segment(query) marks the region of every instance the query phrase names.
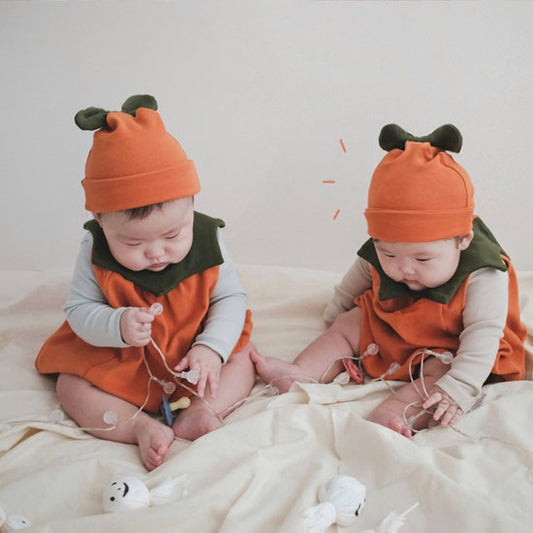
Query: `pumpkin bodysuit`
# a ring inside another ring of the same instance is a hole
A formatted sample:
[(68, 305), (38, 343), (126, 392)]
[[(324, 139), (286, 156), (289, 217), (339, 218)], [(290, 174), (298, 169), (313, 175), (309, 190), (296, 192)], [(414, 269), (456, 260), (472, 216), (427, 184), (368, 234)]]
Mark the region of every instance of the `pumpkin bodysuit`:
[[(225, 256), (218, 241), (218, 227), (223, 225), (222, 221), (195, 212), (193, 232), (194, 238), (191, 250), (181, 263), (170, 265), (161, 272), (132, 272), (116, 262), (111, 255), (104, 235), (95, 221), (85, 224), (92, 236), (91, 267), (96, 282), (107, 304), (110, 315), (110, 322), (119, 320), (121, 312), (128, 307), (148, 307), (157, 302), (163, 305), (163, 313), (157, 316), (152, 324), (152, 337), (165, 355), (168, 367), (172, 369), (195, 343), (210, 346), (226, 360), (229, 355), (242, 349), (249, 340), (252, 326), (250, 313), (242, 306), (240, 336), (233, 340), (214, 338), (207, 323), (217, 303), (216, 288), (221, 279), (221, 268), (230, 275), (234, 274), (231, 260), (224, 261)], [(81, 376), (99, 388), (138, 406), (145, 402), (149, 386), (150, 392), (146, 410), (156, 411), (161, 403), (163, 385), (167, 382), (174, 383), (174, 379), (165, 367), (161, 358), (152, 344), (142, 347), (126, 346), (120, 338), (106, 346), (96, 346), (87, 342), (74, 332), (67, 320), (46, 342), (36, 360), (37, 369), (42, 373), (69, 373)], [(170, 402), (188, 393), (179, 387), (168, 395)], [(234, 294), (225, 294), (225, 298), (230, 299)], [(150, 372), (155, 378), (150, 382)]]
[[(511, 262), (482, 221), (477, 217), (474, 222), (474, 239), (469, 248), (462, 253), (458, 269), (453, 278), (442, 286), (422, 291), (412, 291), (406, 286), (387, 277), (380, 267), (371, 239), (358, 252), (359, 257), (336, 290), (334, 298), (326, 310), (325, 319), (330, 322), (343, 311), (357, 305), (362, 310), (360, 351), (363, 355), (371, 343), (377, 345), (378, 352), (362, 359), (362, 366), (370, 377), (381, 377), (394, 362), (401, 366), (386, 378), (409, 381), (409, 362), (412, 357), (412, 368), (417, 369), (425, 348), (437, 352), (449, 351), (454, 357), (450, 370), (436, 384), (451, 396), (465, 411), (472, 406), (481, 391), (481, 387), (487, 379), (494, 381), (523, 379), (525, 370), (525, 351), (523, 345), (526, 333), (525, 327), (520, 323), (516, 274)], [(495, 290), (495, 278), (503, 288), (495, 299), (501, 310), (476, 309), (476, 320), (482, 325), (476, 330), (475, 320), (465, 319), (464, 314), (477, 284), (481, 287), (481, 292), (490, 295), (490, 289)], [(483, 351), (485, 338), (491, 335), (493, 354)], [(500, 332), (493, 316), (502, 317)]]

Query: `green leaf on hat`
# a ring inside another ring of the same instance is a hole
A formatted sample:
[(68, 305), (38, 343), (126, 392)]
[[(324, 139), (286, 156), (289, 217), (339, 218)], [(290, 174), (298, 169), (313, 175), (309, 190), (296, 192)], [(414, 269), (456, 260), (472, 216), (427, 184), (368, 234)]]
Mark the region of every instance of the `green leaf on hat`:
[[(83, 130), (96, 130), (106, 126), (107, 124), (106, 118), (109, 111), (102, 108), (90, 107), (77, 112), (75, 116), (75, 122), (78, 127)], [(138, 108), (146, 108), (154, 110), (158, 108), (157, 103), (154, 97), (150, 95), (134, 95), (127, 99), (122, 106), (121, 111), (135, 116)]]
[(135, 116), (136, 112), (138, 108), (146, 108), (154, 110), (158, 109), (157, 103), (154, 97), (150, 95), (135, 95), (130, 97), (126, 100), (122, 106), (121, 111)]
[(448, 124), (441, 126), (428, 135), (420, 137), (415, 136), (406, 131), (397, 124), (388, 124), (382, 128), (379, 138), (379, 144), (384, 150), (389, 151), (396, 149), (405, 150), (405, 142), (428, 142), (433, 146), (449, 151), (457, 153), (462, 149), (462, 137), (460, 131), (453, 124)]
[(74, 119), (76, 124), (80, 129), (85, 130), (95, 130), (104, 127), (106, 124), (106, 117), (108, 112), (102, 108), (90, 107), (85, 109), (81, 110), (76, 114)]

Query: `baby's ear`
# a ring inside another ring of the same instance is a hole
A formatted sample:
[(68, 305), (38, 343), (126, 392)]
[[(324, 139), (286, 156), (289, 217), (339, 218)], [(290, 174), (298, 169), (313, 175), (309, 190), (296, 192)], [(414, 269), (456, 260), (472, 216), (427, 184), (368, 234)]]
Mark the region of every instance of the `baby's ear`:
[(472, 230), (467, 234), (459, 237), (459, 244), (458, 246), (461, 251), (463, 251), (467, 249), (471, 243), (474, 237), (474, 233)]

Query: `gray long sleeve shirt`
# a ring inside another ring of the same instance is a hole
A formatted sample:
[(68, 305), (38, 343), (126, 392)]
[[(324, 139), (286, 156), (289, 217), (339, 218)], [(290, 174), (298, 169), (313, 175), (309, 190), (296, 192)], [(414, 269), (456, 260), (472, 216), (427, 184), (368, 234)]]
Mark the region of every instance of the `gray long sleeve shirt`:
[[(86, 342), (94, 346), (123, 347), (129, 346), (122, 340), (120, 329), (120, 318), (126, 307), (116, 309), (110, 307), (98, 284), (91, 262), (93, 239), (91, 233), (87, 232), (82, 240), (68, 296), (63, 308), (66, 314), (68, 322), (75, 333)], [(246, 306), (246, 295), (237, 276), (235, 267), (222, 242), (220, 230), (217, 230), (217, 236), (224, 263), (220, 264), (219, 276), (211, 298), (204, 329), (195, 339), (193, 346), (199, 344), (205, 345), (217, 352), (225, 363), (241, 335), (245, 320)]]

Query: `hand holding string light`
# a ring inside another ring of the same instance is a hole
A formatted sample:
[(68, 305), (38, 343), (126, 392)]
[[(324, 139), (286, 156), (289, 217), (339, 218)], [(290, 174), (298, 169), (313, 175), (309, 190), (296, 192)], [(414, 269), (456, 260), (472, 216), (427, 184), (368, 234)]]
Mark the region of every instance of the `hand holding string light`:
[[(128, 307), (122, 314), (120, 318), (120, 331), (123, 341), (130, 346), (145, 346), (150, 343), (151, 333), (151, 323), (155, 320), (155, 315), (160, 313), (163, 310), (161, 304), (155, 303), (151, 308)], [(161, 311), (158, 313), (154, 312), (154, 306), (161, 306)]]
[(196, 372), (199, 377), (197, 381), (197, 390), (198, 394), (201, 398), (205, 398), (205, 392), (208, 385), (211, 398), (215, 398), (218, 387), (219, 380), (222, 363), (221, 357), (217, 353), (207, 346), (199, 344), (192, 347), (183, 359), (175, 366), (175, 370), (179, 372), (189, 367), (191, 372)]
[(432, 417), (434, 421), (439, 421), (442, 426), (452, 425), (456, 423), (463, 414), (462, 410), (452, 398), (441, 389), (436, 386), (429, 390), (429, 395), (425, 400), (422, 406), (426, 410), (435, 405), (437, 405)]
[[(198, 370), (189, 370), (187, 371), (183, 370), (177, 374), (175, 374), (175, 377), (186, 379), (190, 383), (196, 385), (198, 382), (200, 376)], [(163, 307), (161, 303), (157, 302), (152, 304), (148, 310), (154, 317), (162, 313), (163, 311)], [(168, 395), (172, 394), (176, 390), (176, 385), (172, 382), (164, 382), (162, 379), (161, 382), (164, 392)], [(150, 337), (149, 341), (150, 341), (155, 345), (154, 341)]]
[[(174, 376), (187, 379), (191, 384), (197, 384), (197, 392), (200, 397), (204, 399), (206, 386), (208, 385), (213, 399), (216, 395), (222, 362), (220, 356), (210, 348), (204, 345), (197, 345), (192, 347), (186, 355), (173, 369), (179, 373), (171, 372)], [(147, 310), (155, 316), (163, 313), (163, 307), (160, 303), (156, 302)], [(172, 394), (176, 388), (175, 384), (171, 382), (164, 382), (163, 387), (164, 392), (168, 395)], [(149, 338), (153, 345), (156, 346), (153, 339)], [(186, 368), (191, 369), (186, 372)]]

